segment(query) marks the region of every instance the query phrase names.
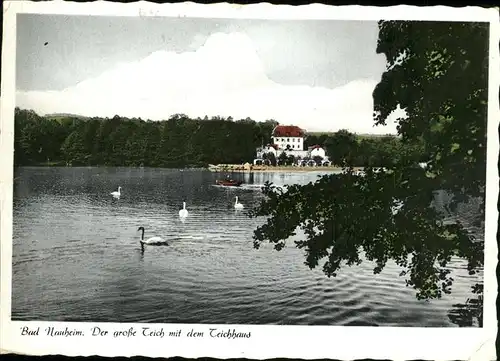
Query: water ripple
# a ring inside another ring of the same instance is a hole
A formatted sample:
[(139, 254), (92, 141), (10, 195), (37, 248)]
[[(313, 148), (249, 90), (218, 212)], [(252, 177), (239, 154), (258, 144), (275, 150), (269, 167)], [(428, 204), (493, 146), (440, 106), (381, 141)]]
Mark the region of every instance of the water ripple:
[[(293, 247), (292, 241), (279, 253), (266, 244), (259, 251), (252, 249), (252, 230), (260, 223), (233, 209), (236, 194), (248, 211), (261, 200), (260, 187), (268, 180), (281, 184), (314, 180), (318, 174), (263, 174), (239, 175), (247, 184), (239, 188), (226, 188), (214, 185), (217, 175), (208, 172), (167, 170), (94, 168), (23, 168), (17, 170), (14, 199), (13, 276), (12, 318), (18, 320), (141, 322), (291, 324), (398, 326), (453, 326), (446, 315), (452, 304), (465, 301), (472, 284), (483, 275), (468, 275), (463, 261), (453, 260), (451, 266), (455, 280), (453, 294), (442, 299), (428, 302), (416, 300), (414, 290), (406, 287), (397, 266), (389, 262), (381, 274), (373, 275), (373, 263), (365, 260), (360, 266), (343, 268), (336, 278), (328, 278), (319, 270), (309, 270), (304, 264), (304, 252)], [(138, 226), (145, 227), (145, 238), (158, 235), (170, 240), (169, 247), (149, 247), (142, 253), (139, 244)], [(108, 193), (122, 185), (123, 195), (119, 200), (112, 199)], [(189, 214), (182, 222), (177, 214), (185, 200)]]

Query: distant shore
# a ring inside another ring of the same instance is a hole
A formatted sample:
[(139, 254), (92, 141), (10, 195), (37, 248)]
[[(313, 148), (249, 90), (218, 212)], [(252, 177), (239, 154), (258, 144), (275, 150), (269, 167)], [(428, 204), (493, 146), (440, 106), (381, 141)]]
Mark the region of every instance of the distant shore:
[[(281, 172), (310, 172), (333, 171), (342, 171), (343, 167), (333, 166), (322, 166), (310, 167), (288, 166), (255, 166), (245, 167), (241, 165), (219, 165), (215, 166), (210, 166), (208, 169), (212, 172), (222, 172), (248, 173)], [(353, 170), (363, 170), (363, 167), (354, 167)]]
[[(235, 164), (213, 165), (208, 166), (178, 167), (151, 167), (129, 166), (97, 165), (81, 165), (75, 166), (58, 163), (48, 163), (24, 165), (15, 165), (15, 167), (50, 167), (73, 168), (77, 168), (81, 167), (85, 168), (89, 167), (104, 168), (112, 167), (123, 168), (157, 168), (187, 170), (189, 169), (194, 170), (207, 170), (216, 173), (226, 173), (230, 172), (237, 173), (253, 173), (294, 172), (321, 172), (325, 171), (329, 172), (342, 171), (343, 167), (333, 166), (261, 166), (247, 166)], [(353, 167), (353, 170), (363, 170), (363, 167)]]

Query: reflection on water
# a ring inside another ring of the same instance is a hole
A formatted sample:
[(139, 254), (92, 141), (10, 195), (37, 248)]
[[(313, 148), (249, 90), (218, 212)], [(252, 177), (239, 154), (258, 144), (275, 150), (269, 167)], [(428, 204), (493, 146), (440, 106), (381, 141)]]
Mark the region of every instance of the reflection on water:
[[(462, 261), (452, 263), (455, 281), (452, 294), (440, 300), (417, 301), (413, 290), (405, 287), (404, 280), (398, 276), (401, 269), (390, 262), (381, 274), (373, 275), (371, 262), (363, 262), (360, 266), (343, 269), (336, 278), (327, 278), (320, 269), (311, 271), (304, 264), (303, 251), (293, 247), (293, 241), (279, 253), (268, 246), (255, 251), (252, 246), (252, 231), (262, 221), (246, 217), (246, 211), (257, 205), (261, 197), (260, 188), (266, 180), (280, 184), (313, 182), (320, 173), (260, 173), (235, 175), (248, 183), (240, 188), (227, 188), (213, 185), (218, 175), (207, 171), (123, 168), (22, 168), (16, 170), (14, 198), (13, 281), (12, 317), (16, 320), (207, 323), (368, 325), (393, 326), (453, 326), (446, 314), (453, 304), (464, 302), (470, 291), (470, 287), (480, 276), (469, 276)], [(148, 247), (141, 253), (139, 225), (145, 227), (145, 238), (160, 236), (170, 242), (170, 247)], [(189, 217), (181, 222), (178, 214), (185, 200)], [(235, 195), (246, 208), (242, 211), (234, 210)], [(121, 199), (115, 199), (109, 194), (122, 186)]]

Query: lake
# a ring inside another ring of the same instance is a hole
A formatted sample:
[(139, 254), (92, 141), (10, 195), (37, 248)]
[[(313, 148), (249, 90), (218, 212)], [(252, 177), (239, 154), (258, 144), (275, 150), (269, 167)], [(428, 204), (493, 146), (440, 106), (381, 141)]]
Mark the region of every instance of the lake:
[[(464, 262), (453, 261), (454, 279), (453, 293), (439, 300), (418, 301), (412, 288), (407, 288), (397, 266), (390, 261), (381, 274), (373, 275), (373, 263), (365, 261), (360, 266), (344, 267), (335, 278), (327, 278), (319, 268), (313, 271), (305, 266), (303, 251), (295, 248), (292, 241), (279, 253), (267, 245), (258, 250), (253, 249), (252, 232), (264, 220), (248, 218), (246, 211), (257, 205), (262, 198), (260, 188), (266, 180), (279, 184), (298, 183), (304, 184), (315, 180), (319, 173), (273, 173), (235, 174), (234, 178), (244, 180), (246, 184), (240, 188), (226, 188), (214, 185), (216, 179), (223, 175), (202, 170), (187, 170), (132, 168), (70, 168), (24, 167), (15, 169), (13, 223), (13, 271), (12, 320), (121, 322), (341, 325), (412, 326), (453, 326), (447, 315), (453, 304), (462, 303), (470, 296), (470, 287), (479, 277), (467, 275)], [(172, 241), (170, 247), (148, 247), (141, 253), (139, 226), (145, 227), (145, 238), (159, 235)], [(185, 200), (190, 216), (182, 223), (177, 214)], [(236, 195), (246, 210), (237, 212), (233, 206)], [(118, 201), (109, 194), (122, 186), (122, 195)]]

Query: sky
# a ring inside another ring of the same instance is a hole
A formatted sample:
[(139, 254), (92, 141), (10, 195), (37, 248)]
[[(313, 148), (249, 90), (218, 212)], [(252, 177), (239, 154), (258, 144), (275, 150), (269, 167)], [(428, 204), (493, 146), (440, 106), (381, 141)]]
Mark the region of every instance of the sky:
[(367, 21), (311, 20), (262, 20), (82, 16), (18, 14), (16, 72), (16, 107), (34, 110), (40, 114), (67, 113), (89, 116), (111, 117), (116, 115), (156, 120), (166, 119), (173, 114), (182, 113), (192, 117), (221, 116), (240, 119), (249, 117), (258, 121), (274, 119), (283, 124), (297, 125), (309, 131), (333, 131), (345, 129), (358, 133), (396, 133), (393, 121), (386, 126), (374, 126), (372, 93), (386, 67), (385, 55), (375, 53), (378, 34), (377, 22)]

